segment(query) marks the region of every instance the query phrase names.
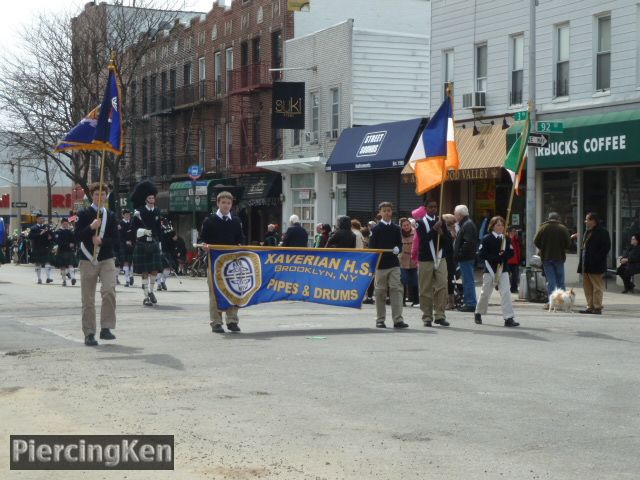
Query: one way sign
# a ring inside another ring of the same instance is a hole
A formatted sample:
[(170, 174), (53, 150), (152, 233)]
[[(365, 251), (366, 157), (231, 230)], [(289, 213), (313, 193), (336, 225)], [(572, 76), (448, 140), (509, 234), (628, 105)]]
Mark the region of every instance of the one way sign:
[(528, 146), (539, 147), (544, 147), (548, 145), (549, 141), (549, 135), (540, 133), (530, 133), (528, 140)]

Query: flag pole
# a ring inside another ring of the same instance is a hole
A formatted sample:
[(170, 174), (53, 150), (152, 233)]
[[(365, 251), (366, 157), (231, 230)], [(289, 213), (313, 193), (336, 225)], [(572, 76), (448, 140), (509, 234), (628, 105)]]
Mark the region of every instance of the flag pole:
[[(444, 195), (444, 188), (446, 180), (446, 154), (442, 159), (442, 171), (440, 187), (439, 210), (438, 216), (442, 226), (442, 215)], [(452, 113), (453, 117), (453, 98), (452, 91), (453, 85), (450, 81), (447, 86), (447, 95), (450, 101)], [(440, 245), (441, 235), (438, 235), (437, 239), (436, 254), (435, 252), (436, 257), (434, 260), (436, 268), (438, 268), (440, 259), (438, 257), (438, 253), (440, 249)]]
[[(105, 162), (106, 150), (102, 150), (101, 160), (100, 165), (100, 171), (98, 204), (97, 218), (99, 220), (101, 220), (102, 208), (102, 196), (104, 176), (104, 166)], [(97, 257), (98, 249), (96, 244), (94, 242), (93, 249), (93, 261), (95, 262)], [(99, 227), (95, 232), (95, 237), (99, 237)]]

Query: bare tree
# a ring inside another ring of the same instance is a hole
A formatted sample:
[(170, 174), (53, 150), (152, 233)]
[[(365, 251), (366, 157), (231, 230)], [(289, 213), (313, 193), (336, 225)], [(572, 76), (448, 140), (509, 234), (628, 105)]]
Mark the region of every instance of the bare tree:
[[(86, 4), (83, 12), (75, 17), (68, 13), (59, 14), (43, 13), (35, 18), (32, 26), (23, 30), (20, 36), (21, 44), (17, 51), (4, 53), (0, 58), (0, 107), (4, 112), (4, 129), (7, 133), (5, 145), (22, 150), (29, 158), (48, 159), (65, 175), (87, 192), (92, 168), (99, 164), (99, 153), (75, 151), (56, 154), (53, 149), (59, 140), (90, 111), (100, 103), (107, 77), (107, 65), (113, 51), (120, 70), (125, 120), (131, 101), (127, 97), (128, 89), (135, 78), (144, 57), (153, 47), (156, 35), (163, 29), (170, 28), (177, 19), (187, 19), (194, 16), (195, 12), (182, 12), (174, 9), (171, 1), (140, 0), (135, 8), (116, 4)], [(106, 155), (106, 178), (113, 184), (116, 199), (122, 175), (135, 165), (125, 166), (125, 156)]]

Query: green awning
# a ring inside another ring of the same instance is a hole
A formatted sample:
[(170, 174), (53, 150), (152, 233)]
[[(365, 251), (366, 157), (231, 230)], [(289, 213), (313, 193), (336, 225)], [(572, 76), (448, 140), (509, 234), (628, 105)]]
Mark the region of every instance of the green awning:
[[(550, 143), (546, 148), (536, 148), (536, 169), (547, 169), (605, 166), (634, 163), (640, 163), (640, 139), (637, 132), (640, 132), (640, 110), (626, 110), (622, 111), (574, 117), (563, 119), (553, 119), (554, 122), (561, 121), (564, 126), (564, 133), (550, 133)], [(524, 122), (518, 122), (509, 128), (507, 135), (507, 151), (514, 142), (517, 134), (522, 130)]]
[(212, 204), (212, 196), (215, 186), (219, 184), (235, 184), (235, 179), (222, 178), (218, 179), (196, 180), (195, 185), (195, 198), (193, 194), (193, 186), (194, 182), (189, 180), (176, 182), (171, 183), (169, 189), (169, 211), (172, 213), (189, 213), (195, 210), (197, 212), (209, 212)]

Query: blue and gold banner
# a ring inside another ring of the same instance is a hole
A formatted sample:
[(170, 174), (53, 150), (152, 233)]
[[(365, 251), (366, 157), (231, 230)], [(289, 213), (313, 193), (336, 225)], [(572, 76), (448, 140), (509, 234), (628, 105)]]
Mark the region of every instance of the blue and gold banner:
[(212, 288), (210, 294), (215, 295), (219, 308), (223, 310), (231, 306), (245, 307), (262, 303), (284, 300), (304, 301), (345, 307), (360, 308), (368, 287), (372, 280), (381, 252), (371, 250), (249, 247), (208, 245), (209, 253), (209, 272)]

